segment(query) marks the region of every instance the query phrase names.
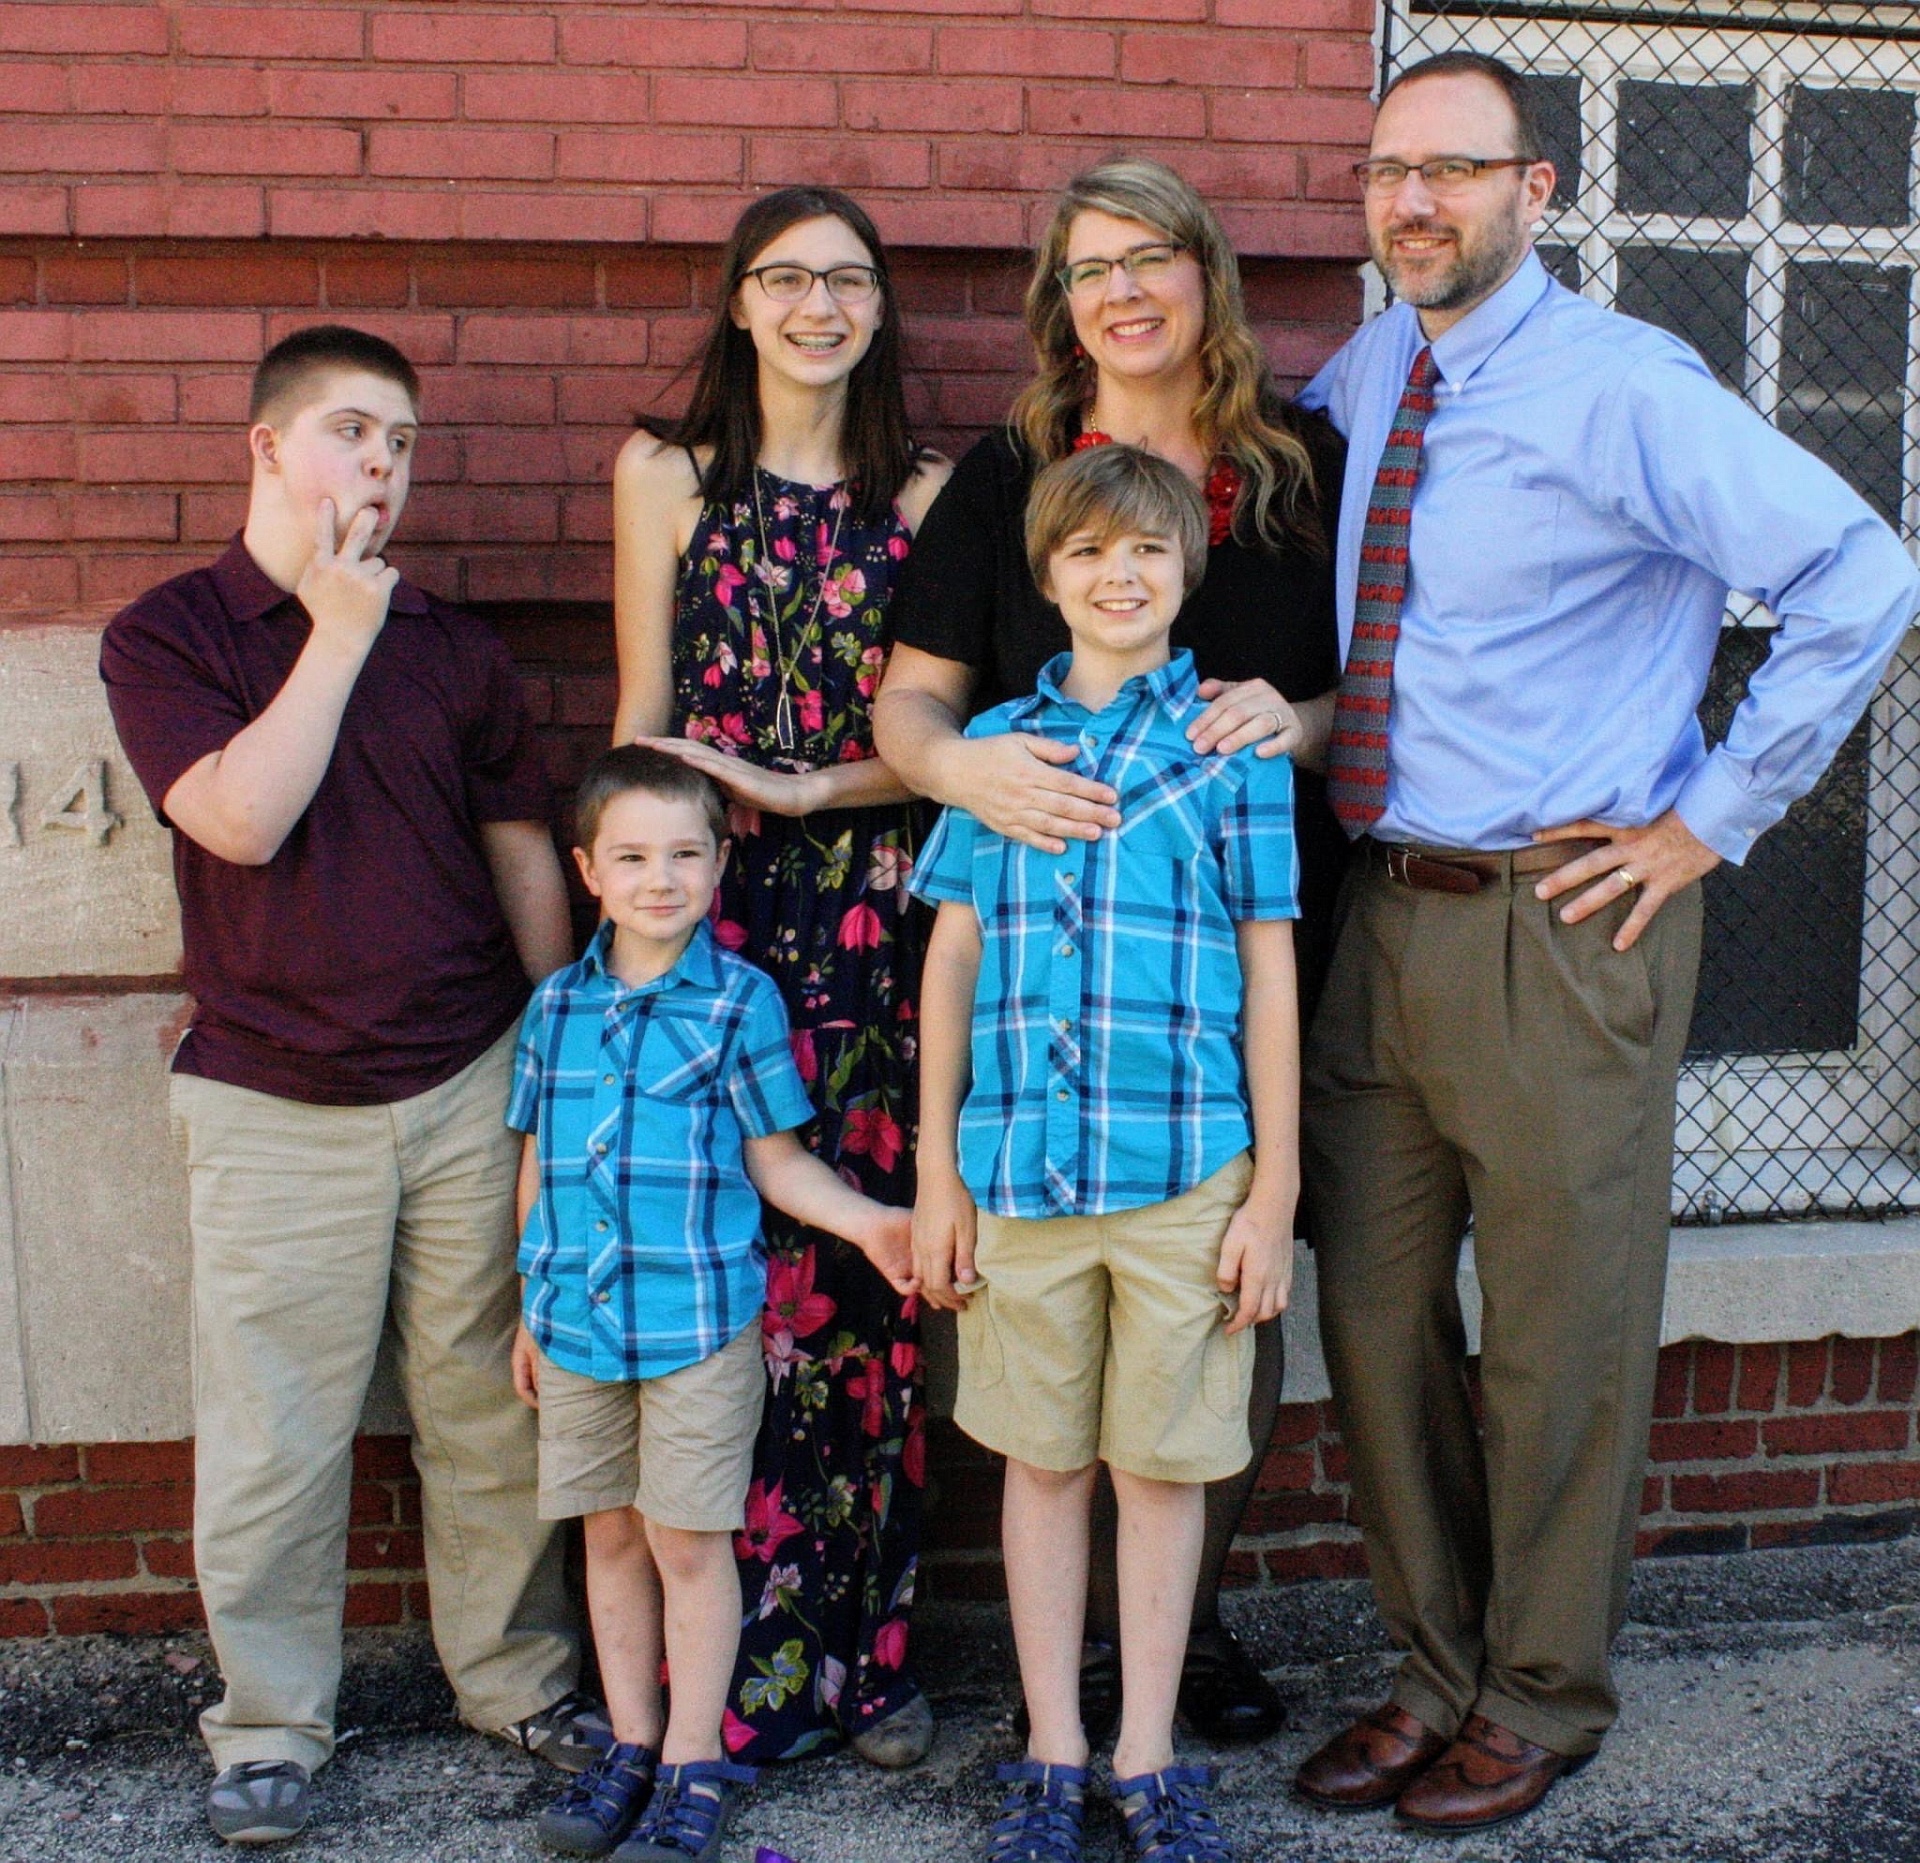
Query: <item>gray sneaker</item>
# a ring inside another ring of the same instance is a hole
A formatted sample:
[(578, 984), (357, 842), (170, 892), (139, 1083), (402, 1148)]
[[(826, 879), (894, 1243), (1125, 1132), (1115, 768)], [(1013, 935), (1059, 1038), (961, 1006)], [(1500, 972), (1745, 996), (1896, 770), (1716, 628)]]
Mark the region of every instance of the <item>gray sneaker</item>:
[(577, 1691), (569, 1691), (540, 1711), (494, 1732), (496, 1737), (568, 1773), (581, 1773), (613, 1744), (613, 1730), (602, 1704)]
[(855, 1736), (851, 1742), (856, 1753), (870, 1764), (888, 1770), (910, 1767), (925, 1758), (932, 1743), (936, 1723), (925, 1694), (916, 1692), (907, 1702)]
[(310, 1816), (310, 1775), (305, 1768), (291, 1761), (252, 1761), (229, 1766), (220, 1772), (207, 1791), (206, 1805), (208, 1820), (215, 1833), (230, 1844), (264, 1844), (292, 1839), (305, 1829)]

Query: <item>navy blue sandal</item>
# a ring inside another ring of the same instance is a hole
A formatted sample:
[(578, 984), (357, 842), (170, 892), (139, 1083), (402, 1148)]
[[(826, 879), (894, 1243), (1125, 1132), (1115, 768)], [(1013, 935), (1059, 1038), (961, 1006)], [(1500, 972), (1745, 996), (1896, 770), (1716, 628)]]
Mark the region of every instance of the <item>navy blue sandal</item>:
[(595, 1858), (607, 1856), (628, 1833), (644, 1811), (653, 1788), (658, 1753), (637, 1743), (616, 1743), (596, 1758), (539, 1818), (536, 1831), (543, 1845), (564, 1855)]
[(1087, 1769), (1028, 1760), (998, 1766), (995, 1778), (1008, 1787), (985, 1854), (985, 1863), (1081, 1863)]
[(656, 1775), (652, 1800), (629, 1836), (613, 1854), (614, 1863), (710, 1863), (719, 1857), (737, 1786), (751, 1784), (758, 1775), (753, 1769), (723, 1761), (700, 1761), (660, 1767)]
[(1231, 1851), (1215, 1819), (1206, 1795), (1214, 1780), (1213, 1768), (1204, 1766), (1178, 1766), (1114, 1781), (1114, 1791), (1129, 1841), (1139, 1863), (1233, 1863)]

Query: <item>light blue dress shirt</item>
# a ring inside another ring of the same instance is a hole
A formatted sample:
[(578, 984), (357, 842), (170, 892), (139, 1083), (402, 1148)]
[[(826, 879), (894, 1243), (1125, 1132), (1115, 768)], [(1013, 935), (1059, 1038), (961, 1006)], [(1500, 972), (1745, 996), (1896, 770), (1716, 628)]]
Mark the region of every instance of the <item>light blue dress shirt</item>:
[[(1640, 826), (1671, 808), (1713, 850), (1735, 863), (1821, 773), (1858, 717), (1920, 602), (1920, 576), (1895, 535), (1838, 476), (1724, 389), (1678, 338), (1570, 293), (1530, 254), (1512, 279), (1432, 344), (1440, 375), (1411, 517), (1409, 580), (1395, 660), (1385, 815), (1370, 831), (1382, 839), (1497, 851), (1525, 845), (1535, 830), (1586, 818)], [(1342, 655), (1350, 638), (1362, 531), (1376, 467), (1412, 363), (1425, 341), (1414, 307), (1401, 303), (1365, 327), (1321, 370), (1301, 399), (1325, 410), (1350, 443), (1337, 554)], [(1724, 743), (1708, 753), (1694, 713), (1709, 674), (1730, 587), (1764, 601), (1781, 623)]]

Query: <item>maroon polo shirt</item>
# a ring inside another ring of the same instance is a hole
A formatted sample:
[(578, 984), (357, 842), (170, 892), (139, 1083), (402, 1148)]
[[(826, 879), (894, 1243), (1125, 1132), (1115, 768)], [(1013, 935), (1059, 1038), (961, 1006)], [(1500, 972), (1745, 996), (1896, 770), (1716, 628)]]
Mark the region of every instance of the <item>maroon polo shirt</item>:
[[(428, 1090), (458, 1073), (514, 1023), (530, 991), (492, 882), (479, 831), (486, 822), (548, 819), (548, 782), (515, 672), (503, 645), (487, 626), (402, 580), (346, 706), (332, 760), (311, 803), (271, 861), (256, 867), (228, 863), (174, 829), (174, 870), (182, 911), (185, 981), (197, 1004), (174, 1070), (298, 1101), (334, 1105), (387, 1104)], [(102, 640), (101, 669), (119, 738), (157, 813), (177, 779), (257, 717), (280, 691), (311, 631), (305, 610), (267, 578), (237, 536), (221, 560), (148, 591), (111, 622)]]

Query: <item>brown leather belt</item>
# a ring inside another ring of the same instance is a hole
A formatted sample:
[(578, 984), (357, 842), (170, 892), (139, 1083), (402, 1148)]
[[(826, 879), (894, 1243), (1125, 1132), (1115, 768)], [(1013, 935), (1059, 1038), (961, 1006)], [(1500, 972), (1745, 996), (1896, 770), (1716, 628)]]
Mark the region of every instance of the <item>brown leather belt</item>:
[(1508, 852), (1438, 849), (1423, 851), (1403, 844), (1381, 841), (1367, 836), (1358, 845), (1368, 865), (1398, 883), (1414, 889), (1467, 895), (1512, 876), (1529, 876), (1551, 871), (1604, 844), (1595, 839), (1580, 839), (1532, 845)]

